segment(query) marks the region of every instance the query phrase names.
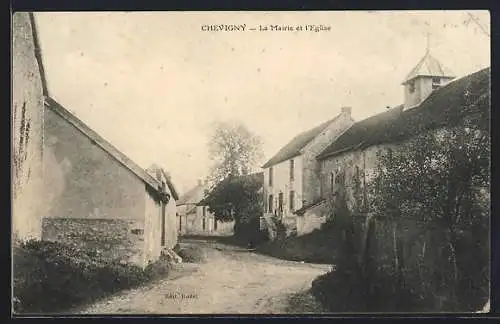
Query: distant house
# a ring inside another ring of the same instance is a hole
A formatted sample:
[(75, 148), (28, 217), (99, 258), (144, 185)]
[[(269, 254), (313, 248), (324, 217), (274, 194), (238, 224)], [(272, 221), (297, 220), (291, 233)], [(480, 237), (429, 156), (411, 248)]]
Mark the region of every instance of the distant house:
[(214, 216), (209, 210), (208, 206), (199, 204), (207, 194), (209, 189), (208, 181), (198, 180), (198, 184), (181, 197), (177, 203), (178, 210), (179, 226), (179, 231), (181, 235), (188, 234), (205, 234), (213, 232), (217, 227), (217, 222), (215, 221)]
[(302, 225), (297, 217), (296, 211), (318, 203), (322, 197), (320, 182), (320, 169), (316, 156), (354, 123), (350, 107), (343, 107), (340, 114), (316, 127), (300, 134), (295, 137), (262, 166), (264, 173), (264, 204), (263, 221), (273, 215), (278, 216), (289, 228), (296, 228), (300, 234)]
[(41, 233), (41, 215), (45, 208), (42, 196), (44, 190), (42, 180), (43, 126), (44, 95), (46, 91), (46, 87), (40, 51), (37, 40), (37, 33), (33, 14), (26, 12), (15, 12), (12, 17), (12, 98), (11, 119), (12, 133), (11, 137), (12, 231), (14, 240), (40, 239)]
[[(488, 112), (490, 108), (490, 67), (452, 82), (453, 74), (427, 52), (423, 58), (403, 81), (405, 96), (405, 102), (401, 105), (356, 123), (345, 132), (335, 141), (320, 153), (317, 158), (321, 165), (321, 182), (323, 190), (323, 199), (336, 193), (337, 187), (337, 180), (340, 176), (346, 180), (345, 187), (348, 199), (348, 205), (352, 208), (352, 180), (354, 175), (365, 175), (366, 180), (370, 178), (378, 164), (377, 154), (384, 154), (388, 149), (397, 150), (398, 146), (417, 135), (428, 132), (436, 133), (448, 127), (452, 127), (468, 116), (478, 111)], [(319, 214), (327, 207), (323, 204), (315, 207), (315, 210), (301, 210), (304, 219), (311, 218), (313, 214)], [(315, 228), (311, 226), (309, 230)]]
[(45, 102), (44, 149), (44, 195), (49, 207), (43, 218), (42, 239), (59, 241), (84, 247), (96, 247), (108, 256), (143, 266), (149, 262), (158, 259), (163, 248), (172, 248), (176, 241), (175, 231), (171, 227), (173, 222), (167, 218), (172, 211), (172, 200), (175, 200), (175, 191), (169, 183), (169, 177), (150, 169), (154, 177), (136, 164), (52, 98), (46, 97)]

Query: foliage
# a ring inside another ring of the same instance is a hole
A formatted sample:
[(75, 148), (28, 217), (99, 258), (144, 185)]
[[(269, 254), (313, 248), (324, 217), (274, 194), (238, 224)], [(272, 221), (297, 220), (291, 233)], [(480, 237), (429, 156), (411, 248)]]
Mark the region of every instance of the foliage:
[(336, 261), (336, 270), (317, 279), (313, 285), (313, 291), (332, 311), (473, 311), (481, 308), (488, 299), (489, 291), (489, 231), (490, 143), (488, 114), (476, 114), (451, 127), (435, 132), (424, 133), (398, 146), (396, 150), (382, 151), (379, 155), (379, 164), (372, 179), (363, 186), (364, 173), (356, 173), (350, 183), (344, 182), (341, 186), (348, 186), (353, 192), (352, 202), (353, 206), (349, 211), (343, 208), (348, 198), (341, 192), (333, 206), (337, 227), (332, 227), (332, 235), (342, 238)]
[(209, 144), (209, 152), (213, 165), (211, 172), (211, 178), (216, 183), (221, 181), (231, 174), (235, 176), (247, 174), (259, 161), (263, 155), (261, 139), (249, 131), (245, 125), (235, 122), (220, 122), (216, 125)]
[(247, 227), (251, 224), (258, 228), (258, 224), (251, 223), (259, 220), (263, 206), (263, 198), (261, 192), (262, 183), (259, 177), (250, 175), (251, 176), (229, 176), (215, 187), (205, 201), (209, 207), (210, 212), (212, 212), (217, 220), (224, 221), (228, 221), (235, 220), (235, 235), (239, 235), (247, 231)]
[(336, 250), (331, 247), (335, 244), (335, 238), (329, 228), (322, 228), (314, 230), (310, 233), (300, 236), (290, 236), (267, 242), (257, 247), (258, 252), (278, 258), (293, 261), (300, 261), (323, 264), (330, 264), (334, 262)]
[(178, 245), (174, 248), (174, 252), (175, 252), (182, 258), (183, 262), (190, 263), (201, 263), (206, 261), (206, 256), (203, 249), (201, 247), (197, 246), (189, 246), (181, 247)]
[(137, 266), (125, 264), (104, 257), (92, 250), (84, 250), (53, 242), (31, 240), (14, 246), (13, 260), (14, 290), (14, 311), (18, 313), (28, 313), (47, 312), (63, 310), (96, 299), (123, 289), (130, 288), (166, 275), (169, 270), (169, 264), (163, 260), (150, 264), (144, 269)]

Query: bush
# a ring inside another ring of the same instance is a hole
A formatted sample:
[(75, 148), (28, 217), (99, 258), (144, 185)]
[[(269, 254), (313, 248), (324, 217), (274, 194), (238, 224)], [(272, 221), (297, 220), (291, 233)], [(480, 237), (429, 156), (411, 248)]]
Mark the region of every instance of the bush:
[[(442, 130), (439, 134), (425, 133), (416, 137), (394, 150), (381, 151), (378, 157), (378, 165), (365, 185), (364, 169), (346, 167), (336, 178), (336, 190), (332, 205), (335, 222), (331, 228), (332, 236), (341, 238), (335, 263), (338, 270), (320, 277), (313, 283), (313, 292), (331, 311), (342, 312), (396, 311), (403, 312), (422, 311), (431, 312), (454, 311), (475, 311), (483, 307), (489, 296), (489, 249), (490, 205), (488, 190), (490, 185), (489, 172), (489, 133), (472, 125), (463, 125), (459, 127)], [(351, 191), (352, 196), (346, 194), (347, 188)], [(347, 208), (349, 198), (351, 207)]]
[(259, 246), (257, 250), (261, 253), (282, 259), (293, 261), (301, 261), (315, 263), (330, 264), (334, 262), (337, 246), (334, 235), (332, 235), (331, 231), (323, 228), (314, 230), (310, 233), (300, 236), (292, 236), (268, 242)]
[(133, 265), (123, 264), (116, 260), (111, 260), (100, 257), (96, 251), (90, 250), (85, 251), (58, 243), (32, 240), (25, 243), (18, 244), (14, 248), (14, 266), (13, 270), (14, 278), (14, 312), (19, 313), (32, 313), (57, 311), (67, 309), (105, 296), (123, 289), (134, 287), (167, 274), (169, 269), (169, 264), (162, 260), (149, 265), (144, 269)]
[(177, 244), (173, 251), (175, 252), (182, 258), (183, 262), (192, 263), (201, 263), (206, 261), (206, 257), (203, 249), (199, 247), (195, 246), (191, 246), (181, 247)]

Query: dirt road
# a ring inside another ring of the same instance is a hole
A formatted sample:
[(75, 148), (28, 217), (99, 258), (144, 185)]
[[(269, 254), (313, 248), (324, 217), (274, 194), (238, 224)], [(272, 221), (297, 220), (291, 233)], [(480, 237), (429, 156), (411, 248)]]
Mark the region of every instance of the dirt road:
[(273, 314), (296, 313), (320, 313), (321, 309), (313, 297), (306, 292), (314, 278), (328, 271), (329, 266), (285, 261), (247, 251), (243, 249), (219, 243), (204, 241), (190, 241), (182, 244), (194, 244), (202, 247), (207, 259), (205, 263), (185, 263), (176, 265), (168, 278), (160, 280), (143, 287), (121, 293), (79, 311), (80, 314), (196, 314)]

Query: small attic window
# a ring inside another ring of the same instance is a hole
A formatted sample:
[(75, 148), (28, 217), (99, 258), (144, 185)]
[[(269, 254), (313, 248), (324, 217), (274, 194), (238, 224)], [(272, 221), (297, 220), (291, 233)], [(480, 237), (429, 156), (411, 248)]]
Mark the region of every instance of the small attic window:
[(432, 80), (432, 89), (434, 90), (438, 89), (441, 85), (441, 78), (437, 77), (433, 77)]
[(409, 93), (414, 93), (415, 91), (415, 83), (414, 81), (410, 81), (408, 84)]

